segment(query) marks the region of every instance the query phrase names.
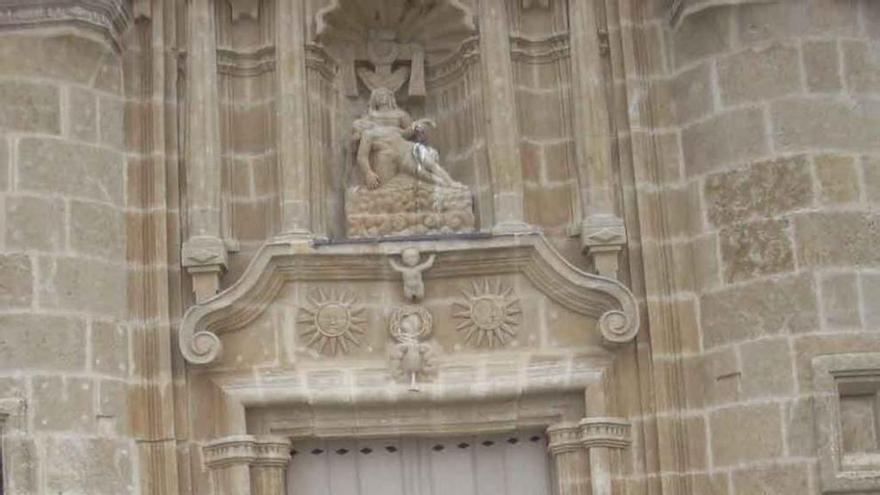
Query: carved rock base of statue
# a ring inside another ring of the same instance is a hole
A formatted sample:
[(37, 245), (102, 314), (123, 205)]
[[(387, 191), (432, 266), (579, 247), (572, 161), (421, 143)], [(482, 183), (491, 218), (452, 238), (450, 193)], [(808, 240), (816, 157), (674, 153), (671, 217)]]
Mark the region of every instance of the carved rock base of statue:
[(373, 191), (363, 186), (355, 186), (348, 189), (346, 195), (347, 234), (349, 238), (411, 235), (444, 234), (473, 231), (475, 227), (475, 217), (473, 213), (473, 199), (471, 191), (467, 188), (438, 186), (419, 181), (407, 175), (398, 175)]

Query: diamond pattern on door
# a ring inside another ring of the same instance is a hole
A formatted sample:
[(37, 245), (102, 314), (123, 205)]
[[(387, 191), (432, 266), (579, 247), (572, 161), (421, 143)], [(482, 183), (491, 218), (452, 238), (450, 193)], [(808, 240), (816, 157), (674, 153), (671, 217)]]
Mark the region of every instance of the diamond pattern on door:
[(288, 481), (288, 495), (550, 495), (549, 461), (544, 433), (517, 432), (502, 435), (425, 438), (340, 440), (308, 440), (295, 442)]

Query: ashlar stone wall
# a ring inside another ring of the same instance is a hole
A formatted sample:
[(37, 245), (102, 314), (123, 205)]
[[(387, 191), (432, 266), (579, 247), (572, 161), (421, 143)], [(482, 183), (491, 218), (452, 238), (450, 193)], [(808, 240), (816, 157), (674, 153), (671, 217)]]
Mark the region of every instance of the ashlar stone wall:
[(124, 108), (121, 57), (108, 41), (78, 31), (55, 29), (45, 31), (31, 30), (0, 35), (0, 227), (0, 399), (15, 398), (22, 403), (6, 422), (3, 433), (7, 494), (16, 495), (47, 493), (115, 495), (134, 492), (134, 451), (126, 408), (129, 353), (126, 324), (126, 156), (124, 152)]
[(880, 6), (875, 1), (824, 1), (751, 3), (693, 11), (668, 30), (666, 55), (672, 75), (669, 91), (679, 128), (680, 180), (665, 191), (680, 221), (675, 234), (675, 250), (686, 284), (680, 299), (700, 325), (699, 341), (693, 350), (686, 350), (688, 410), (686, 414), (691, 466), (718, 493), (744, 494), (821, 493), (814, 438), (811, 359), (817, 355), (880, 350), (880, 209), (880, 106), (877, 99), (880, 83)]

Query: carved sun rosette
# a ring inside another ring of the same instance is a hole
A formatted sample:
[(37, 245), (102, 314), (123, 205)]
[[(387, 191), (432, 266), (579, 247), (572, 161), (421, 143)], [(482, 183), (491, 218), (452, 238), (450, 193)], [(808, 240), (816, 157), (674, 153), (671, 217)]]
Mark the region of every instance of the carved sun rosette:
[(305, 340), (305, 345), (325, 355), (336, 355), (340, 352), (347, 354), (352, 346), (359, 347), (363, 345), (361, 338), (366, 334), (362, 326), (367, 321), (361, 316), (365, 309), (358, 305), (356, 296), (348, 290), (325, 290), (321, 288), (316, 288), (309, 292), (306, 297), (308, 305), (300, 308), (297, 323), (306, 327), (300, 334)]
[(504, 285), (498, 280), (493, 284), (484, 278), (481, 283), (473, 282), (470, 289), (461, 289), (465, 300), (454, 302), (453, 316), (461, 320), (456, 329), (464, 334), (465, 342), (470, 343), (478, 347), (489, 346), (487, 347), (503, 346), (515, 338), (522, 318), (522, 311), (518, 297), (511, 288)]

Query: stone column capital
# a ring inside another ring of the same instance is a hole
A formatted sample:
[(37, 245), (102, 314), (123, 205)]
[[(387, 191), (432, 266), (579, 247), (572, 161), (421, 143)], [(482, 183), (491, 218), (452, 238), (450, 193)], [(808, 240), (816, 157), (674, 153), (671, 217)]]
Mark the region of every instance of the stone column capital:
[(595, 418), (586, 418), (580, 421), (579, 426), (581, 443), (588, 449), (599, 447), (621, 449), (625, 448), (631, 444), (631, 424), (627, 421), (619, 418), (597, 417)]
[(581, 441), (581, 430), (578, 423), (562, 423), (551, 426), (546, 430), (549, 440), (548, 450), (555, 456), (566, 453), (581, 450), (584, 448)]
[(232, 466), (239, 466), (286, 467), (290, 458), (290, 440), (284, 437), (261, 437), (249, 435), (235, 435), (214, 440), (202, 446), (206, 466), (210, 469), (214, 470)]

